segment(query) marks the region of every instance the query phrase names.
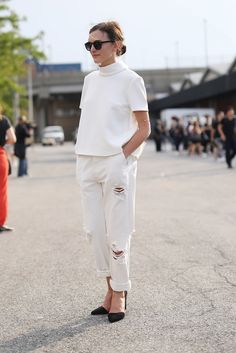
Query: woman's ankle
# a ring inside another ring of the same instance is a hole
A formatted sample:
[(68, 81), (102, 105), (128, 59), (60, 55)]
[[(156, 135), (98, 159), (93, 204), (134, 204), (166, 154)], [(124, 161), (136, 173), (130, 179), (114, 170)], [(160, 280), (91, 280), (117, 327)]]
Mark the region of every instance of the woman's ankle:
[(107, 284), (108, 290), (109, 291), (113, 292), (111, 291), (113, 291), (110, 284), (111, 277), (106, 277)]
[(107, 292), (104, 299), (102, 307), (103, 306), (106, 310), (110, 311), (109, 310), (111, 306), (111, 304), (113, 293), (112, 289), (110, 289), (108, 288)]
[(110, 313), (123, 312), (125, 311), (125, 291), (113, 291), (112, 300), (111, 302)]

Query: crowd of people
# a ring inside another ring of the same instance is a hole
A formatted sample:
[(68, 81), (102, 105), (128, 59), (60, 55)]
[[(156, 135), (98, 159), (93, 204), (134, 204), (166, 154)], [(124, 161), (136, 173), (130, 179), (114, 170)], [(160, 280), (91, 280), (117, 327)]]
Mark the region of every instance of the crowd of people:
[(28, 172), (26, 154), (27, 142), (27, 138), (31, 138), (33, 129), (27, 120), (24, 116), (19, 117), (18, 122), (14, 129), (10, 121), (3, 113), (3, 108), (0, 104), (0, 232), (11, 231), (14, 229), (6, 225), (7, 214), (8, 212), (8, 177), (11, 173), (11, 156), (8, 151), (9, 146), (14, 146), (13, 151), (13, 156), (16, 156), (18, 160), (18, 171), (17, 176), (20, 177), (26, 176)]
[(156, 147), (156, 151), (162, 151), (163, 144), (171, 143), (173, 150), (180, 151), (186, 151), (190, 155), (197, 155), (202, 156), (213, 155), (215, 159), (223, 158), (225, 154), (226, 163), (228, 168), (232, 169), (232, 161), (236, 153), (236, 121), (234, 107), (232, 106), (228, 106), (225, 112), (221, 111), (218, 111), (215, 117), (206, 116), (202, 119), (194, 117), (186, 122), (179, 117), (173, 116), (171, 120), (171, 125), (168, 129), (162, 120), (157, 120), (156, 125), (153, 130), (153, 136)]

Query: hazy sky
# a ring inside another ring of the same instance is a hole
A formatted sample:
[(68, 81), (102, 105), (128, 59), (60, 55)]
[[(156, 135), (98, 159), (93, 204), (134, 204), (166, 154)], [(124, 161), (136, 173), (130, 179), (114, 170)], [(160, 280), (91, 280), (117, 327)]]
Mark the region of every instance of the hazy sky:
[(39, 45), (44, 48), (50, 62), (81, 62), (84, 70), (93, 68), (89, 52), (84, 49), (83, 43), (87, 41), (88, 31), (91, 25), (109, 19), (116, 19), (122, 27), (126, 38), (127, 52), (124, 59), (131, 68), (157, 68), (169, 66), (199, 65), (205, 63), (204, 17), (207, 21), (207, 42), (208, 54), (210, 63), (218, 63), (232, 60), (236, 52), (236, 23), (235, 16), (236, 0), (144, 0), (83, 0), (12, 0), (8, 3), (18, 14), (27, 16), (27, 21), (21, 24), (22, 33), (27, 36), (35, 36), (40, 30), (45, 32), (44, 42)]

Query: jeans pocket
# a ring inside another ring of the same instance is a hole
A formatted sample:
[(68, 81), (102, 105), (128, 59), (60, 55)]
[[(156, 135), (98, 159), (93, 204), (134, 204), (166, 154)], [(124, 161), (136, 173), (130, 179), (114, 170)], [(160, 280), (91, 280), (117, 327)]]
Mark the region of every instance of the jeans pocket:
[(130, 155), (126, 157), (124, 154), (123, 150), (121, 153), (121, 154), (123, 158), (123, 160), (126, 162), (127, 166), (129, 161)]

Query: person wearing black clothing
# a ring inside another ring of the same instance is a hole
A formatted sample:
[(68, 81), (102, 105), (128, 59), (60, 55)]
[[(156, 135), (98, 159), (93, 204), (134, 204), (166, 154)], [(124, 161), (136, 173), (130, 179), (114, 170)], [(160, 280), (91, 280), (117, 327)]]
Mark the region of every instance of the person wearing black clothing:
[(213, 152), (215, 159), (222, 157), (223, 143), (223, 142), (221, 139), (221, 137), (219, 131), (219, 127), (223, 118), (224, 118), (224, 112), (222, 111), (218, 111), (215, 118), (212, 123), (211, 136), (211, 137)]
[(21, 176), (27, 175), (27, 168), (28, 170), (26, 155), (26, 149), (27, 147), (25, 141), (26, 138), (31, 136), (30, 133), (29, 129), (27, 128), (25, 116), (24, 118), (23, 116), (18, 119), (18, 124), (17, 124), (15, 129), (17, 141), (15, 145), (15, 154), (18, 159), (19, 159), (18, 172), (18, 177), (23, 177)]
[(202, 127), (202, 132), (201, 136), (202, 140), (203, 152), (204, 153), (206, 154), (210, 152), (211, 136), (212, 127), (211, 120), (210, 116), (206, 116), (206, 124), (205, 122), (203, 129)]
[(174, 146), (176, 151), (179, 151), (180, 146), (183, 142), (184, 138), (184, 129), (182, 124), (179, 118), (177, 117), (172, 117), (172, 125), (169, 131), (169, 134), (172, 139)]
[(8, 227), (5, 223), (7, 217), (8, 205), (8, 185), (7, 185), (9, 170), (9, 164), (6, 152), (4, 148), (5, 144), (14, 144), (16, 140), (15, 134), (13, 129), (9, 121), (3, 114), (3, 109), (0, 104), (0, 232), (9, 231), (13, 230), (13, 228)]
[(219, 126), (218, 130), (221, 136), (221, 139), (225, 142), (226, 162), (228, 166), (228, 168), (232, 168), (232, 161), (234, 157), (236, 154), (236, 119), (234, 115), (234, 109), (233, 107), (229, 107), (226, 111), (226, 115), (222, 120), (221, 124)]
[(155, 140), (156, 151), (159, 152), (162, 150), (162, 143), (164, 131), (164, 128), (161, 121), (159, 120), (157, 120), (154, 129), (153, 136), (154, 142)]

